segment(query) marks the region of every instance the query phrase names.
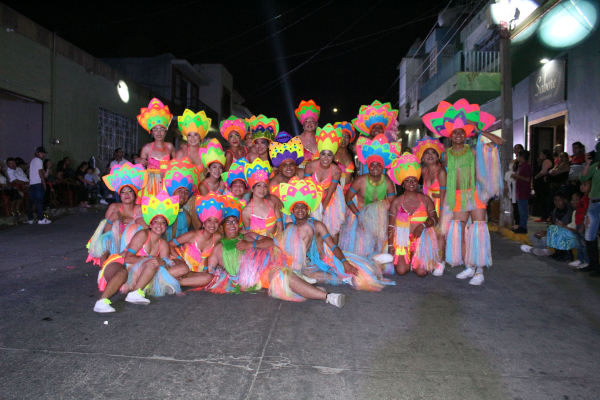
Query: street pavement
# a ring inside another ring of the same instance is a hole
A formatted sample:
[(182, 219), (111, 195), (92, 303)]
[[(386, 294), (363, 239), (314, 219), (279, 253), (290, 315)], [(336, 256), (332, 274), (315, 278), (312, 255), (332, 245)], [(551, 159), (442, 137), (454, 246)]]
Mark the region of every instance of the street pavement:
[(393, 277), (397, 285), (378, 292), (360, 292), (344, 286), (335, 289), (347, 295), (347, 304), (342, 310), (318, 301), (295, 303), (271, 299), (265, 294), (220, 295), (198, 292), (153, 299), (149, 306), (131, 305), (119, 294), (112, 299), (116, 314), (98, 314), (91, 311), (99, 295), (96, 283), (98, 267), (86, 263), (86, 243), (103, 214), (96, 212), (68, 216), (47, 226), (26, 225), (0, 230), (0, 399), (479, 399), (600, 399), (600, 281), (570, 270), (567, 265), (520, 252), (519, 245), (494, 234), (492, 238), (494, 265), (485, 275), (486, 282), (478, 288), (454, 277), (461, 270), (448, 268), (443, 277)]

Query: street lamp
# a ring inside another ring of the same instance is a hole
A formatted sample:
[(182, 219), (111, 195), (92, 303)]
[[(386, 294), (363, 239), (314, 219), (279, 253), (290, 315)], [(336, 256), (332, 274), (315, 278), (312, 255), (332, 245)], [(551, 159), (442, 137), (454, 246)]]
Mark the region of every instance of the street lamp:
[(335, 108), (334, 107), (333, 112), (337, 112), (338, 110), (339, 109)]

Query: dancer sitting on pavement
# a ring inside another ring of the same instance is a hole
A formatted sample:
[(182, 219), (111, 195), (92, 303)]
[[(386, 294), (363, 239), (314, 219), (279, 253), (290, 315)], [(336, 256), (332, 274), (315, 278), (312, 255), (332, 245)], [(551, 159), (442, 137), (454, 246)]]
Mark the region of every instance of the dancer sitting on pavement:
[(163, 180), (163, 186), (165, 191), (171, 196), (177, 196), (179, 200), (179, 210), (176, 220), (165, 232), (164, 238), (169, 241), (184, 234), (189, 230), (193, 222), (194, 206), (193, 202), (189, 201), (198, 186), (193, 184), (197, 179), (197, 168), (189, 159), (185, 158), (182, 160), (171, 160), (168, 165)]
[(167, 242), (161, 238), (168, 226), (174, 222), (178, 211), (178, 198), (174, 197), (169, 197), (166, 191), (161, 191), (155, 196), (142, 198), (142, 211), (144, 220), (150, 228), (138, 231), (133, 237), (127, 247), (123, 252), (111, 255), (105, 262), (98, 278), (99, 289), (103, 292), (100, 299), (95, 304), (94, 311), (103, 313), (116, 311), (110, 305), (110, 299), (120, 288), (122, 293), (128, 293), (124, 301), (136, 304), (150, 304), (145, 295), (160, 296), (177, 293), (181, 290), (177, 279), (188, 272), (187, 265), (180, 263), (176, 266), (170, 258), (170, 248)]
[(273, 118), (269, 118), (261, 114), (257, 117), (249, 120), (249, 124), (252, 134), (252, 138), (255, 154), (249, 154), (247, 160), (252, 163), (254, 160), (259, 159), (265, 162), (269, 163), (269, 146), (279, 132), (279, 123), (277, 119)]
[(260, 235), (265, 236), (273, 237), (275, 233), (283, 231), (283, 226), (281, 210), (275, 206), (272, 199), (264, 199), (269, 193), (268, 185), (271, 168), (269, 164), (257, 158), (254, 162), (245, 165), (245, 177), (252, 194), (250, 201), (241, 213), (242, 222), (245, 228)]
[(222, 179), (222, 175), (226, 161), (226, 157), (218, 140), (213, 138), (206, 146), (206, 147), (199, 150), (202, 162), (208, 172), (208, 176), (204, 180), (200, 182), (199, 189), (200, 195), (205, 196), (211, 192), (222, 194), (225, 192), (226, 187), (225, 183)]
[(411, 270), (419, 276), (423, 277), (435, 269), (439, 263), (438, 244), (434, 226), (437, 222), (437, 215), (433, 201), (425, 194), (418, 193), (418, 184), (421, 174), (419, 158), (406, 152), (404, 155), (396, 159), (387, 174), (395, 184), (404, 186), (404, 193), (393, 201), (390, 207), (388, 233), (390, 254), (394, 256), (395, 271), (400, 275), (405, 275)]
[(92, 261), (95, 265), (102, 266), (109, 255), (122, 252), (126, 247), (134, 234), (139, 230), (147, 227), (143, 219), (141, 205), (136, 205), (136, 197), (146, 184), (148, 180), (148, 174), (141, 164), (134, 165), (128, 162), (122, 165), (115, 164), (111, 170), (110, 174), (102, 177), (108, 188), (121, 196), (121, 203), (114, 203), (109, 206), (105, 214), (105, 218), (101, 221), (87, 246), (89, 255), (86, 262)]
[(213, 193), (203, 196), (197, 196), (195, 202), (196, 213), (203, 225), (202, 229), (198, 230), (190, 231), (170, 241), (169, 245), (174, 248), (180, 247), (180, 252), (189, 267), (189, 273), (182, 277), (179, 282), (181, 286), (197, 287), (203, 287), (209, 284), (213, 279), (213, 275), (208, 272), (206, 260), (210, 255), (216, 243), (220, 240), (221, 236), (217, 231), (222, 219), (224, 204), (224, 196)]
[[(389, 207), (396, 197), (395, 187), (390, 178), (383, 174), (385, 168), (389, 168), (397, 157), (399, 147), (397, 143), (390, 144), (382, 133), (372, 141), (365, 138), (359, 138), (357, 144), (357, 150), (359, 161), (368, 165), (368, 173), (360, 176), (355, 179), (345, 196), (345, 200), (348, 207), (346, 222), (341, 231), (339, 243), (342, 250), (364, 257), (370, 257), (375, 254), (387, 252), (386, 242), (387, 238), (387, 231), (384, 227), (388, 225), (388, 213)], [(385, 256), (380, 262), (390, 262), (393, 261)], [(385, 272), (393, 273), (393, 269)]]
[(311, 217), (323, 222), (332, 236), (334, 236), (336, 242), (341, 228), (345, 221), (346, 208), (342, 188), (340, 184), (341, 169), (333, 162), (336, 153), (343, 139), (343, 135), (340, 128), (334, 128), (331, 124), (327, 124), (325, 127), (317, 129), (316, 141), (319, 153), (313, 156), (313, 160), (306, 165), (304, 173), (304, 179), (310, 178), (321, 187), (324, 193), (324, 198), (316, 210), (312, 210)]
[[(440, 103), (436, 112), (426, 114), (423, 118), (425, 125), (437, 135), (450, 138), (453, 146), (446, 149), (442, 158), (447, 170), (447, 188), (442, 216), (442, 231), (446, 237), (446, 262), (453, 266), (465, 264), (465, 270), (456, 276), (460, 279), (472, 278), (469, 283), (473, 285), (480, 285), (484, 282), (483, 267), (492, 265), (490, 238), (486, 220), (486, 202), (492, 197), (500, 194), (502, 189), (502, 180), (498, 148), (504, 142), (500, 137), (483, 131), (496, 120), (493, 116), (479, 110), (479, 106), (461, 99), (453, 105), (445, 101)], [(477, 132), (481, 132), (477, 145), (477, 152), (465, 143), (466, 139), (477, 136)], [(482, 136), (488, 139), (493, 143), (484, 145)], [(467, 226), (468, 219), (472, 222)]]
[(204, 168), (199, 151), (200, 145), (204, 140), (210, 128), (212, 120), (208, 118), (203, 110), (195, 114), (192, 110), (186, 109), (183, 114), (184, 115), (178, 117), (178, 126), (184, 140), (188, 144), (182, 144), (176, 154), (176, 159), (181, 160), (186, 158), (190, 160), (190, 162), (198, 167), (197, 173), (201, 173)]
[(141, 114), (137, 116), (138, 121), (142, 127), (148, 131), (154, 138), (153, 142), (143, 146), (140, 156), (136, 161), (148, 169), (148, 183), (139, 195), (137, 200), (139, 205), (143, 196), (148, 196), (155, 195), (162, 190), (162, 186), (161, 179), (167, 164), (171, 158), (175, 158), (175, 150), (172, 144), (164, 141), (170, 123), (173, 116), (169, 111), (169, 107), (164, 105), (160, 100), (153, 98), (150, 102), (147, 108), (141, 108)]
[(292, 257), (291, 268), (296, 273), (325, 283), (336, 284), (347, 283), (360, 290), (378, 291), (382, 289), (384, 285), (394, 283), (382, 278), (381, 269), (368, 260), (348, 252), (342, 252), (340, 248), (333, 240), (325, 225), (321, 222), (310, 218), (310, 212), (320, 204), (323, 194), (321, 189), (311, 180), (300, 180), (294, 177), (290, 182), (280, 184), (280, 192), (286, 213), (290, 215), (286, 220), (292, 222), (287, 225), (282, 238), (278, 240), (285, 252)]
[(335, 161), (340, 169), (341, 171), (340, 182), (344, 195), (347, 192), (354, 177), (355, 167), (354, 162), (354, 158), (349, 149), (349, 145), (353, 142), (356, 137), (356, 132), (353, 125), (350, 122), (345, 121), (341, 122), (336, 122), (333, 127), (341, 129), (343, 136), (343, 140), (335, 156)]
[(314, 156), (318, 152), (315, 135), (318, 125), (318, 121), (320, 114), (320, 108), (312, 99), (308, 101), (302, 100), (295, 112), (297, 118), (302, 125), (304, 131), (299, 135), (304, 151), (304, 160), (300, 163), (299, 168), (305, 168), (306, 164), (312, 160)]
[[(287, 265), (287, 261), (282, 251), (274, 247), (274, 242), (272, 238), (262, 236), (255, 238), (255, 233), (240, 234), (240, 205), (234, 198), (225, 208), (223, 226), (224, 235), (214, 249), (208, 259), (209, 270), (214, 272), (215, 278), (211, 285), (216, 287), (207, 290), (215, 292), (232, 291), (252, 291), (262, 288), (268, 288), (269, 296), (283, 300), (300, 302), (309, 299), (322, 300), (337, 307), (343, 307), (345, 303), (345, 296), (337, 293), (328, 293), (322, 288), (314, 287), (296, 275)], [(224, 279), (219, 278), (224, 275), (227, 277), (228, 284), (223, 283)]]
[[(416, 142), (412, 150), (414, 155), (424, 164), (423, 175), (423, 193), (429, 196), (434, 203), (438, 220), (441, 216), (446, 194), (447, 174), (445, 169), (441, 164), (441, 157), (445, 149), (440, 140), (426, 136)], [(440, 229), (436, 229), (439, 254), (439, 262), (433, 272), (433, 276), (442, 276), (445, 268), (444, 260), (445, 246), (446, 243), (445, 238)]]
[[(362, 105), (356, 118), (351, 121), (353, 125), (360, 134), (370, 140), (374, 140), (379, 135), (384, 135), (385, 131), (392, 126), (398, 115), (398, 110), (392, 109), (391, 103), (382, 103), (376, 100), (370, 105)], [(357, 175), (364, 175), (368, 173), (368, 165), (359, 159), (359, 165), (357, 171)], [(398, 153), (401, 151), (398, 148)]]
[(226, 159), (225, 171), (229, 171), (230, 167), (235, 160), (242, 159), (246, 159), (248, 156), (248, 150), (243, 145), (243, 140), (248, 129), (248, 123), (242, 118), (238, 118), (233, 115), (227, 119), (220, 122), (220, 132), (224, 139), (230, 144), (230, 148), (225, 151)]

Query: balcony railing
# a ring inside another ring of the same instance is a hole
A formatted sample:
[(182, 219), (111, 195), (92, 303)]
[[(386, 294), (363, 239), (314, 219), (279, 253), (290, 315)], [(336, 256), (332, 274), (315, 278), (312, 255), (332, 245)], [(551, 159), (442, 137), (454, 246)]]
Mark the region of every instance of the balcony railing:
[(500, 72), (499, 52), (462, 51), (460, 51), (434, 75), (428, 81), (422, 85), (419, 98), (424, 99), (430, 95), (438, 88), (456, 74), (460, 72), (481, 72), (496, 73)]

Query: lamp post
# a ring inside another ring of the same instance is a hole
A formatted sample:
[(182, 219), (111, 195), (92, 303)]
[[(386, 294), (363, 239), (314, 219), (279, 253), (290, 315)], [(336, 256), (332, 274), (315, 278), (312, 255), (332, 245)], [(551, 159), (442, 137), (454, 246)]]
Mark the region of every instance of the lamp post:
[[(513, 115), (512, 92), (512, 86), (510, 56), (510, 42), (509, 23), (505, 21), (501, 21), (499, 35), (500, 39), (500, 62), (501, 84), (501, 125), (502, 137), (505, 142), (505, 149), (501, 153), (501, 163), (503, 171), (507, 171), (512, 158), (512, 151), (506, 149), (509, 145), (512, 149), (513, 139)], [(509, 228), (512, 224), (512, 203), (507, 194), (501, 193), (499, 227)]]

